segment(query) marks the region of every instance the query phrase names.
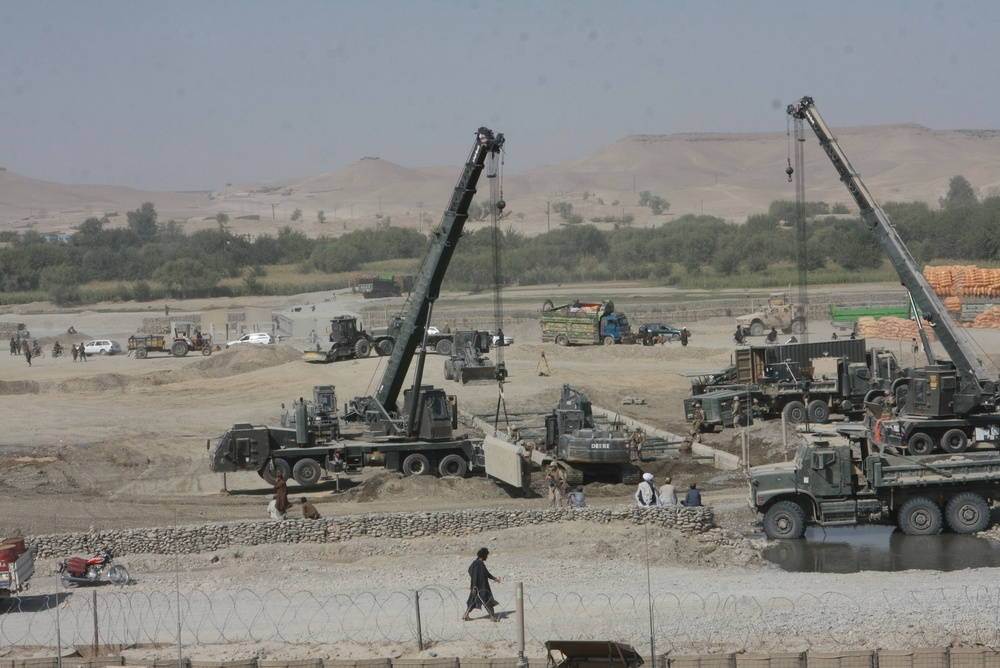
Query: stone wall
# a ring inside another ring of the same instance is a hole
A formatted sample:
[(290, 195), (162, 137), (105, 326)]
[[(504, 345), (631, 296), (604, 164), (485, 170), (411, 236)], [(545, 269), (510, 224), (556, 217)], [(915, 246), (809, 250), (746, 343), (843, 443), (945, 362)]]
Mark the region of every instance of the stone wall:
[(491, 510), (358, 515), (307, 520), (298, 518), (283, 521), (259, 520), (183, 526), (41, 535), (28, 537), (26, 542), (36, 549), (36, 558), (57, 557), (106, 548), (117, 554), (162, 554), (207, 552), (240, 545), (256, 545), (280, 543), (330, 543), (359, 538), (413, 538), (432, 535), (453, 536), (473, 535), (488, 531), (548, 523), (580, 521), (599, 523), (649, 524), (691, 533), (704, 533), (715, 525), (712, 507), (687, 508), (682, 506), (651, 508), (618, 506), (609, 508), (526, 510)]

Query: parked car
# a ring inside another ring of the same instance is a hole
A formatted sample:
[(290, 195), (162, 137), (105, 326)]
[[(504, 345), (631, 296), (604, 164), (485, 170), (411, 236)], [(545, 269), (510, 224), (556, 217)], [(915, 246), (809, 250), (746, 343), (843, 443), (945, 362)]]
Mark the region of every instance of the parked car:
[(640, 325), (638, 332), (640, 338), (644, 338), (647, 332), (652, 336), (657, 336), (662, 335), (669, 341), (679, 341), (681, 338), (681, 332), (682, 328), (671, 325), (660, 323), (647, 323)]
[[(500, 344), (500, 338), (498, 333), (494, 330), (490, 330), (490, 334), (492, 338), (492, 345), (496, 346)], [(503, 346), (511, 346), (514, 342), (514, 337), (504, 334), (504, 339)]]
[(263, 332), (256, 333), (249, 333), (236, 340), (228, 342), (226, 348), (239, 344), (260, 344), (264, 345), (273, 343), (274, 340), (270, 333)]
[(84, 343), (84, 350), (87, 355), (99, 354), (102, 355), (119, 354), (123, 351), (120, 345), (117, 341), (107, 340), (95, 340)]

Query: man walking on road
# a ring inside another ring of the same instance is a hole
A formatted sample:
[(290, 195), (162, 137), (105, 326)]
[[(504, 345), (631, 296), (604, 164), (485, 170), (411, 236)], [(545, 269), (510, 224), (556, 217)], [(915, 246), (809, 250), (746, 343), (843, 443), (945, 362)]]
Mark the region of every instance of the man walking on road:
[(498, 603), (493, 597), (489, 581), (492, 580), (499, 584), (501, 580), (490, 573), (486, 566), (489, 550), (484, 547), (478, 550), (477, 557), (467, 569), (470, 576), (470, 594), (467, 601), (467, 608), (463, 617), (463, 621), (470, 621), (469, 615), (473, 609), (485, 608), (489, 615), (490, 621), (495, 622), (499, 621), (495, 613), (494, 608)]

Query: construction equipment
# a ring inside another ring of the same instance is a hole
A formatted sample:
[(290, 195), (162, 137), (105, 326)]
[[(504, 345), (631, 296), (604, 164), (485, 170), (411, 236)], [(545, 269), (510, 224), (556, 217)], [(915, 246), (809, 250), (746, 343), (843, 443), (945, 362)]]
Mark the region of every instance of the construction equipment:
[(559, 402), (553, 412), (545, 417), (544, 450), (532, 453), (533, 461), (542, 466), (555, 461), (564, 472), (567, 485), (578, 485), (589, 479), (609, 480), (616, 483), (636, 484), (641, 481), (641, 470), (631, 462), (637, 458), (630, 436), (619, 430), (602, 430), (595, 427), (591, 402), (585, 393), (566, 384), (562, 388)]
[(786, 293), (772, 293), (769, 297), (767, 303), (751, 313), (735, 318), (735, 324), (742, 327), (743, 331), (751, 336), (763, 336), (773, 328), (784, 333), (803, 334), (806, 330), (806, 322), (804, 310), (801, 305), (791, 303), (788, 299)]
[(932, 535), (940, 533), (945, 524), (956, 533), (973, 533), (985, 530), (991, 523), (990, 500), (1000, 497), (1000, 456), (997, 452), (967, 453), (961, 455), (908, 457), (870, 451), (863, 431), (853, 433), (844, 428), (842, 435), (831, 432), (804, 434), (806, 440), (798, 449), (794, 461), (753, 467), (749, 471), (750, 506), (763, 515), (764, 532), (772, 539), (794, 539), (802, 537), (808, 524), (823, 526), (851, 525), (888, 519), (908, 535)]
[(138, 359), (145, 359), (150, 352), (161, 352), (177, 357), (184, 357), (190, 352), (199, 352), (205, 356), (211, 355), (213, 347), (211, 337), (202, 336), (199, 326), (191, 322), (171, 322), (169, 335), (138, 335), (130, 336), (128, 340), (128, 347), (129, 353)]
[(616, 312), (612, 301), (582, 303), (578, 300), (568, 304), (556, 305), (550, 300), (546, 300), (542, 306), (541, 317), (542, 341), (555, 343), (562, 346), (599, 344), (610, 345), (618, 343), (635, 344), (636, 339), (625, 314)]
[[(939, 296), (934, 291), (885, 213), (873, 198), (818, 112), (813, 99), (807, 96), (787, 107), (787, 113), (795, 120), (797, 137), (802, 134), (804, 122), (811, 127), (858, 207), (864, 222), (874, 234), (896, 270), (915, 310), (922, 317), (917, 322), (928, 362), (926, 366), (910, 370), (906, 377), (894, 383), (889, 397), (899, 413), (869, 420), (869, 435), (877, 446), (905, 447), (911, 454), (926, 455), (938, 448), (951, 453), (960, 453), (976, 442), (988, 443), (995, 447), (1000, 441), (1000, 416), (997, 412), (998, 382), (988, 378), (968, 339), (952, 320)], [(923, 325), (931, 327), (950, 360), (936, 360)]]
[(855, 418), (861, 418), (865, 399), (872, 390), (887, 391), (901, 374), (900, 369), (893, 352), (881, 349), (867, 350), (865, 339), (842, 339), (813, 342), (741, 347), (735, 350), (735, 362), (731, 367), (715, 373), (681, 373), (692, 378), (692, 395), (684, 401), (686, 420), (694, 420), (694, 403), (701, 402), (706, 415), (701, 429), (711, 432), (716, 426), (733, 427), (733, 419), (726, 406), (738, 395), (744, 403), (743, 410), (748, 414), (765, 419), (785, 417), (789, 422), (822, 424), (827, 422), (832, 412)]
[[(489, 442), (454, 433), (458, 427), (457, 400), (440, 389), (422, 383), (426, 344), (416, 351), (427, 336), (427, 326), (446, 271), (462, 232), (480, 175), (488, 159), (495, 160), (504, 145), (504, 136), (480, 127), (472, 151), (437, 230), (433, 234), (409, 301), (409, 308), (399, 323), (396, 340), (374, 395), (350, 399), (343, 414), (339, 414), (333, 386), (316, 386), (312, 404), (300, 397), (280, 428), (236, 424), (218, 439), (209, 461), (212, 471), (252, 470), (269, 482), (278, 470), (290, 475), (301, 484), (313, 484), (324, 472), (356, 471), (365, 466), (383, 466), (410, 476), (434, 473), (458, 477), (487, 464), (487, 451), (510, 460), (508, 484), (520, 487), (523, 483), (521, 455), (514, 447), (489, 448)], [(403, 391), (409, 367), (416, 355), (417, 363), (411, 387)]]
[(390, 275), (364, 276), (355, 276), (352, 287), (354, 291), (362, 294), (365, 299), (392, 297), (399, 297), (411, 289), (413, 282), (413, 277), (408, 275)]
[(498, 380), (498, 368), (486, 355), (491, 350), (492, 336), (488, 331), (461, 331), (453, 334), (453, 351), (449, 359), (444, 362), (444, 377), (448, 380), (454, 380), (463, 384), (478, 381), (491, 381)]
[(331, 346), (324, 352), (318, 342), (315, 350), (306, 350), (303, 354), (303, 361), (317, 363), (324, 363), (333, 362), (345, 359), (354, 359), (365, 358), (369, 356), (375, 344), (373, 337), (366, 332), (355, 316), (336, 316), (331, 321), (329, 339)]

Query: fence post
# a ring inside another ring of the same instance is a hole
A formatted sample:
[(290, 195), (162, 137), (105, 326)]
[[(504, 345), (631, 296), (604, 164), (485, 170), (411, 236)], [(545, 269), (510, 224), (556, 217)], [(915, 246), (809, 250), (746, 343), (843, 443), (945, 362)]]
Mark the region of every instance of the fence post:
[(99, 656), (99, 634), (98, 625), (97, 602), (97, 594), (96, 589), (92, 592), (93, 625), (94, 633), (93, 648), (95, 656)]
[(421, 618), (419, 600), (419, 591), (415, 591), (415, 604), (417, 628), (418, 642), (418, 647), (419, 651), (423, 651), (424, 648), (422, 638)]
[(518, 582), (516, 586), (515, 600), (516, 606), (515, 610), (517, 634), (517, 649), (518, 653), (517, 660), (517, 668), (528, 668), (528, 663), (524, 654), (525, 646), (524, 621), (523, 588), (523, 582)]

